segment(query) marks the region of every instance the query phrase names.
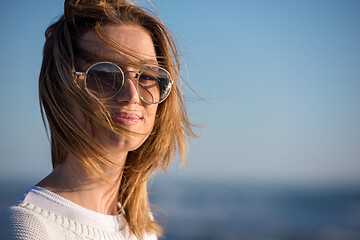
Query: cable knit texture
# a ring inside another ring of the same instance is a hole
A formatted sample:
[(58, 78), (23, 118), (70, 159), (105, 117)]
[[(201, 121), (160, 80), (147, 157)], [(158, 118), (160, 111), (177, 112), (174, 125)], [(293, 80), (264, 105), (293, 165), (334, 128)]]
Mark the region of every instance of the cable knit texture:
[[(112, 216), (99, 213), (84, 208), (45, 189), (38, 187), (33, 187), (28, 190), (19, 200), (0, 214), (0, 240), (24, 239), (29, 240), (80, 240), (85, 239), (108, 240), (135, 240), (137, 239), (129, 230), (121, 215)], [(156, 234), (145, 236), (144, 240), (157, 240)]]

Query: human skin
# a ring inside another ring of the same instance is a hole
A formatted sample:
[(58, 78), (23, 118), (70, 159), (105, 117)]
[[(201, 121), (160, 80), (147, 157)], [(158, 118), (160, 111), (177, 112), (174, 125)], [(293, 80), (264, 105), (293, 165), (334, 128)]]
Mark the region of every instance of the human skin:
[[(107, 101), (112, 119), (114, 123), (126, 129), (139, 134), (128, 136), (114, 134), (99, 125), (86, 122), (78, 107), (74, 104), (69, 103), (74, 115), (77, 120), (103, 149), (104, 149), (109, 159), (117, 165), (100, 165), (109, 183), (103, 181), (93, 174), (84, 170), (72, 155), (68, 154), (63, 164), (57, 166), (50, 174), (37, 184), (39, 186), (49, 190), (85, 208), (101, 213), (110, 215), (114, 215), (118, 214), (118, 196), (122, 173), (124, 167), (128, 152), (137, 149), (147, 138), (153, 129), (157, 108), (157, 104), (148, 104), (142, 101), (136, 90), (136, 83), (135, 74), (131, 72), (126, 72), (125, 77), (124, 84), (120, 92), (115, 96)], [(110, 25), (103, 27), (102, 34), (134, 53), (141, 58), (153, 63), (156, 62), (156, 55), (154, 45), (148, 32), (139, 26), (133, 25)], [(138, 59), (121, 52), (111, 47), (98, 37), (94, 32), (91, 31), (84, 34), (79, 42), (79, 46), (86, 51), (95, 53), (102, 56), (104, 61), (130, 62), (137, 63)], [(78, 71), (85, 72), (92, 63), (79, 59), (77, 61)], [(139, 71), (131, 66), (125, 67), (121, 66), (124, 71)], [(85, 80), (80, 78), (79, 81)], [(132, 116), (130, 120), (128, 116)]]

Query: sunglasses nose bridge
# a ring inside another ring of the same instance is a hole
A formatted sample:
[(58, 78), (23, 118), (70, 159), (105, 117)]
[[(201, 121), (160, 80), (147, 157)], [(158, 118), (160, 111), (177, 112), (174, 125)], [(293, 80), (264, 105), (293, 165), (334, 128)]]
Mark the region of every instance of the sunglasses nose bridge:
[(141, 73), (142, 72), (134, 71), (128, 70), (130, 71), (123, 71), (124, 80), (122, 81), (124, 81), (123, 85), (125, 85), (128, 79), (134, 86), (136, 90), (137, 88), (137, 82), (139, 77)]
[(117, 100), (118, 101), (125, 101), (133, 103), (133, 102), (137, 102), (141, 101), (140, 98), (141, 100), (140, 94), (137, 89), (137, 81), (140, 74), (140, 72), (134, 71), (123, 71), (124, 81), (123, 79), (123, 84), (119, 92), (114, 96)]
[(140, 72), (136, 71), (123, 71), (124, 76), (125, 78), (127, 73), (132, 73), (135, 75), (133, 76), (135, 79), (139, 79), (138, 78), (140, 74)]

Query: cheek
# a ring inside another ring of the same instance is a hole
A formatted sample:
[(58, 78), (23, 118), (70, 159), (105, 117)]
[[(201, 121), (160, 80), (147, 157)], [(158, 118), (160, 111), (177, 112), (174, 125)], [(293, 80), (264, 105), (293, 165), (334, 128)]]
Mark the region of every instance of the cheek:
[(67, 106), (69, 106), (69, 110), (71, 114), (79, 125), (83, 128), (85, 129), (85, 131), (90, 135), (88, 136), (93, 136), (93, 128), (91, 122), (87, 119), (86, 118), (78, 106), (74, 104), (71, 104)]
[(146, 123), (151, 130), (150, 131), (152, 130), (154, 125), (157, 112), (157, 105), (151, 105), (146, 109), (147, 111), (147, 123)]

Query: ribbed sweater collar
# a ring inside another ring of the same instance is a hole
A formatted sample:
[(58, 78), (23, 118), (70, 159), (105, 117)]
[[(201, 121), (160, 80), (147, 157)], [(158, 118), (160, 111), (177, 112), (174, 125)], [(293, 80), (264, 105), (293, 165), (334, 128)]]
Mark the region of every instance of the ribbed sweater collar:
[(37, 186), (33, 186), (18, 200), (32, 204), (42, 209), (61, 216), (72, 220), (79, 223), (109, 232), (117, 232), (122, 230), (126, 225), (125, 221), (121, 215), (107, 215), (103, 214), (87, 209), (72, 202), (46, 189)]

